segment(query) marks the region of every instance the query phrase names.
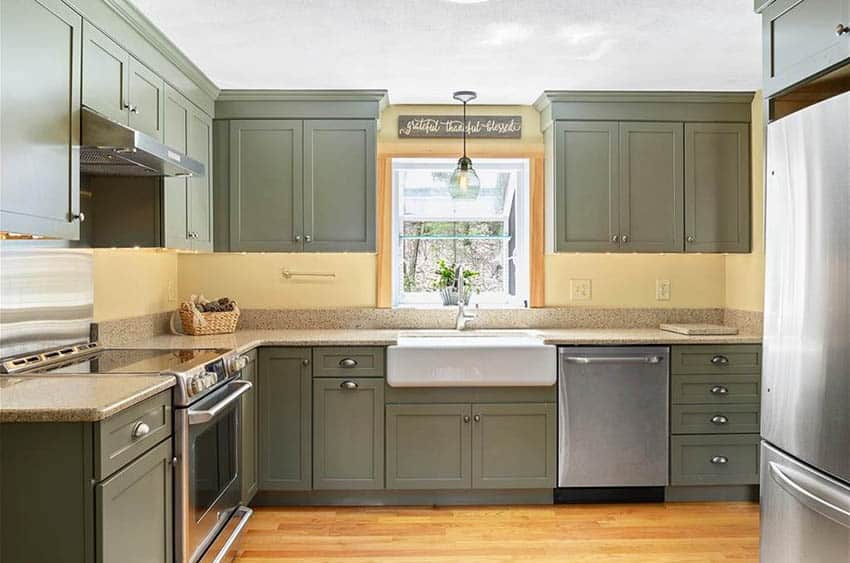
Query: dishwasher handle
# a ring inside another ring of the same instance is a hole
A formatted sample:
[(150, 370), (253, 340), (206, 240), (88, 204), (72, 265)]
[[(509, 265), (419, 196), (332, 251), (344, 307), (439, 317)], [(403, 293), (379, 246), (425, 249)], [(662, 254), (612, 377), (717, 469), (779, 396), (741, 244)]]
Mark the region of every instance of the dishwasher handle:
[(565, 362), (584, 365), (591, 364), (660, 364), (664, 357), (655, 355), (649, 355), (647, 356), (623, 356), (619, 357), (615, 356), (608, 357), (598, 356), (563, 356)]

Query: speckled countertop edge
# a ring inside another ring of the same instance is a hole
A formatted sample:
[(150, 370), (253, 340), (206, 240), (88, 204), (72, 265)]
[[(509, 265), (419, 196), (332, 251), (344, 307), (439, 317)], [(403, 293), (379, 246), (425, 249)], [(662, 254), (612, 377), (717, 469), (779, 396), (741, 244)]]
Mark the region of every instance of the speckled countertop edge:
[[(5, 380), (0, 388), (0, 423), (29, 422), (96, 422), (107, 418), (150, 397), (173, 387), (176, 383), (174, 377), (146, 374), (123, 374), (119, 376), (100, 375), (4, 376)], [(44, 394), (45, 386), (50, 387), (50, 394)]]

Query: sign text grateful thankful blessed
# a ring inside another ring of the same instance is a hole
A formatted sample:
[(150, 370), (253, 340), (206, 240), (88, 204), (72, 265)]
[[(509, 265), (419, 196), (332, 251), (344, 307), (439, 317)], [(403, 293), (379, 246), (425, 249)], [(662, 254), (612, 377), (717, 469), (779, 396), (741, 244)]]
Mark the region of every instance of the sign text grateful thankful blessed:
[[(409, 116), (402, 115), (398, 117), (398, 138), (455, 138), (462, 137), (463, 127), (463, 119), (458, 116), (429, 116), (425, 115)], [(515, 139), (521, 138), (522, 126), (522, 116), (467, 116), (467, 137), (474, 138)]]

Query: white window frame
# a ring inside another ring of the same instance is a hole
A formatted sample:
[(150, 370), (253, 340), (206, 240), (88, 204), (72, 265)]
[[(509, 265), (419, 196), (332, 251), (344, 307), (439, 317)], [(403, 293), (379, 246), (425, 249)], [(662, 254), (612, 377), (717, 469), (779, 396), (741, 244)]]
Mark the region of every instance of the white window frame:
[[(474, 167), (480, 170), (510, 163), (521, 170), (514, 196), (516, 208), (514, 226), (515, 248), (513, 257), (505, 256), (505, 260), (514, 260), (516, 274), (515, 285), (515, 295), (499, 292), (478, 293), (473, 295), (472, 304), (488, 308), (527, 308), (530, 291), (530, 216), (529, 211), (531, 162), (529, 158), (504, 157), (500, 158), (475, 158)], [(401, 215), (398, 173), (398, 167), (412, 167), (432, 168), (435, 164), (444, 165), (451, 170), (456, 166), (456, 159), (428, 157), (396, 157), (391, 159), (392, 196), (392, 302), (394, 307), (418, 307), (429, 308), (442, 306), (438, 292), (427, 292), (405, 293), (402, 288), (403, 258), (401, 232), (401, 226), (404, 219)], [(460, 217), (435, 217), (429, 220), (461, 221), (504, 221), (504, 216), (469, 216)], [(422, 217), (410, 217), (411, 221), (422, 220)], [(508, 244), (504, 244), (504, 252), (508, 253)], [(506, 274), (505, 283), (510, 283)]]

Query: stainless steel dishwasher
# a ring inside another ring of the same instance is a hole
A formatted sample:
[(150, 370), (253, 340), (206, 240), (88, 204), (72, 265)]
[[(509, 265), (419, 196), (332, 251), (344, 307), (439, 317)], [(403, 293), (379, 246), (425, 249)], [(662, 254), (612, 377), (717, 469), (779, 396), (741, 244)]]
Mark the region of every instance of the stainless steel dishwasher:
[(668, 483), (668, 403), (669, 347), (562, 347), (559, 354), (559, 448), (558, 487), (662, 487)]

